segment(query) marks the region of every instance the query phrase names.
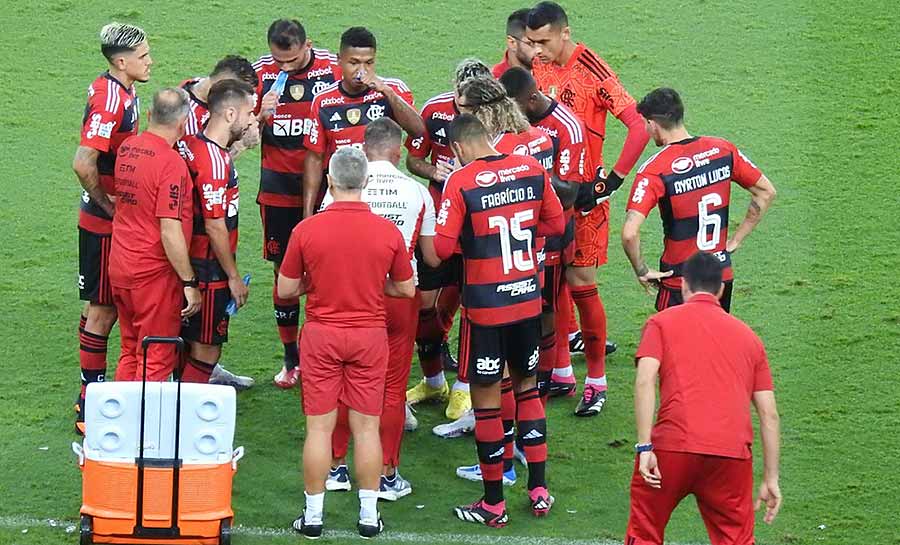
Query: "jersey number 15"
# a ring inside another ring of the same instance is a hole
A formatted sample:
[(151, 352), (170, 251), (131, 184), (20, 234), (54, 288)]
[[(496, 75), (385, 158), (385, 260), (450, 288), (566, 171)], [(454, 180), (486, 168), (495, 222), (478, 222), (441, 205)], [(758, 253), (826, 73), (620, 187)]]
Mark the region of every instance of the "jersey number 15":
[[(500, 239), (501, 256), (504, 270), (504, 274), (508, 274), (514, 268), (523, 272), (528, 272), (534, 270), (534, 262), (532, 256), (532, 232), (522, 228), (522, 223), (533, 220), (534, 216), (533, 210), (526, 210), (515, 213), (509, 221), (503, 216), (492, 216), (488, 218), (488, 227), (497, 228)], [(527, 250), (512, 250), (512, 239), (526, 243)]]

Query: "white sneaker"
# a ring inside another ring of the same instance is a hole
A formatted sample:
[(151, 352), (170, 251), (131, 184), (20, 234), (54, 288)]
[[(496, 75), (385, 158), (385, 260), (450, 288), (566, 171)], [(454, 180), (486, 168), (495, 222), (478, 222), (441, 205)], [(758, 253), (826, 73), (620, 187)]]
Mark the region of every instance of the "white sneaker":
[(390, 483), (385, 476), (381, 476), (379, 492), (378, 493), (378, 500), (395, 501), (412, 493), (412, 487), (410, 482), (402, 477), (397, 470), (393, 483)]
[(408, 432), (415, 431), (418, 427), (418, 421), (415, 415), (414, 411), (409, 403), (406, 403), (405, 408), (405, 413), (404, 430)]
[(350, 491), (352, 488), (348, 467), (345, 465), (341, 465), (336, 468), (331, 469), (326, 479), (325, 485), (326, 491)]
[(241, 391), (251, 388), (255, 383), (254, 379), (248, 376), (237, 375), (227, 370), (220, 364), (216, 364), (208, 380), (209, 384), (225, 385), (234, 387), (237, 391)]
[(527, 459), (524, 451), (520, 449), (518, 445), (514, 444), (513, 451), (514, 459), (524, 466), (527, 466)]
[[(461, 478), (467, 480), (481, 482), (483, 479), (481, 469), (479, 464), (475, 464), (470, 466), (461, 466), (456, 469), (456, 475)], [(515, 468), (513, 467), (503, 473), (503, 486), (511, 486), (515, 485), (517, 478)]]
[(474, 411), (470, 409), (464, 413), (461, 417), (454, 421), (433, 427), (433, 433), (443, 438), (453, 438), (460, 437), (473, 431), (475, 427), (475, 422)]

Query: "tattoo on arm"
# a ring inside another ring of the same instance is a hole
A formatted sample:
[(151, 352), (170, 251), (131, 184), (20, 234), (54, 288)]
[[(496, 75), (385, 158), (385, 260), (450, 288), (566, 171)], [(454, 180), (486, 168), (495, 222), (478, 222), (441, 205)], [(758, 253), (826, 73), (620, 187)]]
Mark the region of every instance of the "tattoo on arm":
[(636, 271), (637, 276), (641, 277), (646, 275), (649, 271), (649, 269), (645, 262), (641, 262), (641, 263)]

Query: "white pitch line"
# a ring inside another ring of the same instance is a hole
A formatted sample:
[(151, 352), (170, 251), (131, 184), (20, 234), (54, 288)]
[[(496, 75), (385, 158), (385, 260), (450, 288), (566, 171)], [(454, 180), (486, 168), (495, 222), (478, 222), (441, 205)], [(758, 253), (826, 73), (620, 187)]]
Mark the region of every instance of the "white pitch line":
[[(621, 545), (622, 540), (595, 539), (591, 540), (548, 537), (505, 535), (492, 536), (488, 535), (453, 533), (423, 533), (392, 531), (388, 528), (376, 541), (414, 544), (435, 543), (454, 543), (470, 545)], [(60, 519), (38, 519), (25, 516), (0, 516), (0, 529), (23, 529), (39, 527), (54, 528), (67, 533), (78, 532), (76, 521)], [(238, 525), (233, 530), (235, 534), (252, 537), (292, 537), (299, 535), (289, 528), (274, 528), (252, 527)], [(360, 538), (356, 532), (326, 528), (322, 537), (346, 540)], [(701, 545), (684, 543), (671, 545)]]

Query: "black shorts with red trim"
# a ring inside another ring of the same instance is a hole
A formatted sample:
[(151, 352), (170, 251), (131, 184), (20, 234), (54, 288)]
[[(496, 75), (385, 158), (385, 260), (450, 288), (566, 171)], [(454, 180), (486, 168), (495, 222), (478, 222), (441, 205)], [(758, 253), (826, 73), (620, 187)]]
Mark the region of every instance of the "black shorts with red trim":
[(556, 265), (545, 265), (543, 273), (542, 298), (542, 313), (549, 313), (554, 312), (558, 309), (559, 299), (559, 293), (564, 276), (563, 274), (564, 268), (560, 263)]
[(193, 258), (191, 262), (199, 281), (199, 288), (201, 292), (201, 310), (183, 322), (181, 335), (185, 340), (208, 345), (221, 345), (228, 341), (229, 316), (227, 312), (227, 307), (232, 298), (226, 274), (216, 260), (205, 260)]
[[(656, 307), (657, 311), (661, 311), (665, 309), (683, 304), (683, 298), (681, 290), (661, 285), (656, 300)], [(733, 280), (723, 281), (724, 287), (722, 295), (719, 299), (720, 304), (726, 312), (730, 312), (733, 287)]]
[(535, 376), (539, 359), (539, 346), (541, 334), (541, 322), (539, 317), (531, 318), (517, 323), (493, 327), (480, 326), (470, 322), (464, 310), (460, 322), (459, 349), (459, 376), (462, 380), (477, 384), (490, 384), (500, 382), (503, 376), (504, 365), (509, 365), (510, 372), (522, 377)]
[(79, 284), (80, 299), (99, 305), (114, 305), (112, 294), (112, 288), (109, 280), (108, 267), (112, 236), (108, 234), (97, 234), (79, 227)]
[(450, 286), (460, 286), (462, 283), (463, 261), (461, 254), (455, 254), (435, 268), (430, 267), (425, 263), (417, 247), (416, 251), (418, 287), (421, 291), (431, 291)]
[(263, 256), (266, 260), (280, 264), (284, 256), (292, 230), (301, 221), (302, 209), (298, 207), (279, 207), (260, 204), (260, 212), (263, 228)]

